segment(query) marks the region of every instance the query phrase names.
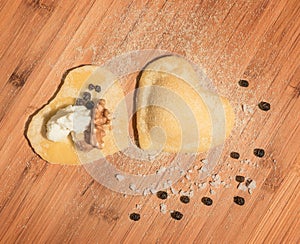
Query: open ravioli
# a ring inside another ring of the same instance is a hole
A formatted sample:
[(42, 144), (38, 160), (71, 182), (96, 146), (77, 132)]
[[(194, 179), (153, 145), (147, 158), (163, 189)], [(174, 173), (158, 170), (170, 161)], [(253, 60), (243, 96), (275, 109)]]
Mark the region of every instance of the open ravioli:
[[(117, 143), (115, 138), (127, 131), (127, 127), (128, 123), (126, 106), (124, 102), (124, 94), (122, 89), (111, 72), (102, 68), (87, 65), (72, 70), (67, 74), (61, 87), (53, 99), (32, 117), (27, 130), (27, 137), (32, 147), (37, 154), (45, 160), (51, 163), (73, 165), (91, 162), (95, 159), (111, 155), (125, 148), (128, 144), (127, 137), (123, 137)], [(105, 146), (102, 150), (96, 148), (90, 149), (86, 151), (76, 148), (74, 142), (79, 141), (83, 135), (77, 134), (70, 135), (62, 141), (54, 142), (47, 139), (46, 134), (46, 123), (58, 110), (69, 105), (74, 105), (76, 100), (80, 95), (84, 89), (89, 83), (98, 84), (102, 86), (101, 98), (105, 99), (107, 108), (112, 114), (113, 119), (112, 126), (118, 128), (115, 130), (107, 130), (104, 139)]]

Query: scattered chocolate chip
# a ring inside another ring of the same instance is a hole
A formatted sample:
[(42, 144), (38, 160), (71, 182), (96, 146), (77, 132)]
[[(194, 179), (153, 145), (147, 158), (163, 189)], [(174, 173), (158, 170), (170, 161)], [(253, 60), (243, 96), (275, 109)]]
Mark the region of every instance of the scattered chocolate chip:
[(256, 149), (255, 148), (253, 152), (255, 156), (259, 157), (263, 157), (265, 155), (265, 151), (263, 149), (257, 148)]
[(176, 220), (181, 220), (183, 216), (184, 215), (180, 212), (178, 211), (174, 211), (171, 213), (171, 217)]
[(246, 80), (241, 80), (238, 82), (241, 87), (248, 87), (249, 86), (249, 82)]
[(82, 98), (84, 99), (82, 100), (89, 101), (91, 98), (91, 94), (88, 92), (84, 92)]
[(248, 180), (247, 178), (246, 185), (248, 187), (250, 185), (253, 180), (249, 178)]
[(180, 199), (181, 202), (186, 204), (190, 202), (190, 198), (187, 196), (181, 196)]
[(140, 220), (140, 214), (136, 213), (131, 213), (129, 217), (130, 217), (131, 220), (136, 221)]
[(231, 152), (230, 155), (230, 157), (235, 159), (239, 159), (240, 155), (238, 152)]
[(208, 206), (212, 205), (213, 204), (213, 200), (211, 198), (207, 197), (203, 197), (201, 200), (203, 204), (207, 205)]
[(84, 105), (84, 100), (80, 98), (77, 98), (75, 104), (76, 106), (80, 106)]
[(243, 176), (238, 175), (235, 177), (236, 181), (241, 183), (245, 181), (245, 177)]
[(263, 102), (263, 101), (259, 103), (258, 106), (261, 110), (266, 111), (270, 110), (270, 104), (267, 102)]
[(91, 91), (96, 88), (95, 87), (93, 84), (89, 84), (88, 87), (89, 90)]
[(101, 93), (101, 86), (97, 85), (95, 87), (95, 91), (99, 93), (100, 91)]
[(234, 202), (239, 205), (241, 206), (244, 205), (245, 201), (243, 197), (237, 196), (234, 197)]
[(157, 197), (164, 200), (165, 198), (166, 200), (168, 196), (167, 192), (163, 191), (158, 191), (157, 193)]
[(85, 106), (86, 106), (86, 108), (90, 110), (94, 108), (95, 105), (93, 101), (88, 101)]

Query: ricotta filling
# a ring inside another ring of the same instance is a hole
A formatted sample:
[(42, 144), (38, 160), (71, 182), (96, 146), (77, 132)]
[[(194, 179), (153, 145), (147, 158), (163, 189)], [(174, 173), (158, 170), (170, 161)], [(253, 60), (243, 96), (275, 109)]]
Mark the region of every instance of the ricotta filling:
[(61, 141), (68, 137), (71, 132), (79, 133), (83, 133), (90, 126), (91, 120), (91, 111), (84, 106), (76, 106), (70, 105), (61, 109), (47, 122), (46, 127), (47, 131), (46, 134), (47, 139), (56, 142)]

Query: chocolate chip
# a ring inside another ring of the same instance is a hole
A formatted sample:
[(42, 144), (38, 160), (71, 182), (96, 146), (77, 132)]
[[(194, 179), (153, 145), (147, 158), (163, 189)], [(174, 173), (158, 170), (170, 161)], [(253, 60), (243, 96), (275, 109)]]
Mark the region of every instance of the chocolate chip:
[(84, 100), (80, 98), (77, 98), (75, 104), (76, 106), (80, 106), (84, 105)]
[(190, 198), (187, 196), (181, 196), (180, 199), (181, 202), (186, 204), (190, 202)]
[(171, 213), (171, 217), (176, 220), (181, 220), (183, 216), (184, 215), (180, 212), (178, 211), (174, 211)]
[(263, 101), (259, 103), (258, 106), (261, 110), (266, 111), (270, 110), (270, 104), (267, 102), (263, 102)]
[(249, 82), (246, 80), (241, 80), (238, 82), (241, 87), (248, 87), (249, 86)]
[(250, 185), (253, 180), (251, 179), (247, 179), (246, 184), (247, 187)]
[(213, 204), (213, 200), (211, 198), (207, 197), (203, 197), (201, 200), (203, 204), (207, 205), (208, 206), (212, 205)]
[(101, 86), (97, 85), (95, 87), (95, 91), (99, 93), (100, 91), (101, 93)]
[(157, 193), (157, 197), (164, 200), (165, 198), (166, 200), (168, 196), (167, 192), (163, 191), (158, 191)]
[(140, 214), (136, 213), (131, 213), (129, 217), (130, 217), (131, 220), (136, 221), (140, 220)]
[(89, 90), (91, 91), (96, 88), (95, 87), (93, 84), (89, 84), (88, 87)]
[(82, 98), (84, 99), (82, 100), (89, 101), (91, 98), (91, 94), (88, 92), (84, 92)]
[(237, 175), (235, 178), (236, 181), (241, 183), (244, 182), (245, 178), (244, 176)]
[(234, 202), (239, 205), (241, 206), (244, 205), (245, 201), (243, 197), (237, 196), (234, 197)]
[(239, 159), (240, 155), (238, 152), (231, 152), (230, 155), (230, 157), (235, 159)]
[(262, 157), (266, 154), (265, 153), (264, 149), (256, 148), (256, 150), (255, 148), (253, 152), (254, 154), (254, 155), (261, 158)]
[(85, 106), (86, 106), (86, 108), (90, 110), (94, 108), (95, 105), (93, 101), (88, 101)]

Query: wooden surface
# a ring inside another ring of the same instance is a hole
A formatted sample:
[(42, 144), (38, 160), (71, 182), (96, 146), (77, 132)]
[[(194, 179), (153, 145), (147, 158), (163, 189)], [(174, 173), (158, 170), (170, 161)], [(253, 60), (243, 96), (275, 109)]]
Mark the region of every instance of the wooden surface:
[[(300, 158), (299, 153), (300, 129), (299, 125), (300, 111), (300, 70), (299, 66), (300, 44), (300, 0), (265, 0), (239, 1), (215, 0), (194, 2), (166, 1), (108, 1), (0, 0), (0, 57), (1, 61), (0, 72), (0, 233), (0, 243), (136, 243), (140, 242), (151, 243), (208, 243), (300, 243), (300, 223), (299, 206), (300, 202), (299, 173)], [(101, 64), (116, 55), (133, 50), (154, 48), (168, 50), (185, 56), (202, 67), (215, 84), (220, 94), (228, 97), (235, 107), (237, 118), (236, 125), (216, 170), (226, 181), (243, 170), (243, 174), (257, 180), (257, 187), (252, 195), (239, 191), (233, 179), (228, 189), (220, 187), (212, 197), (214, 204), (210, 208), (201, 204), (201, 197), (209, 195), (209, 188), (197, 190), (189, 205), (180, 204), (177, 196), (171, 196), (166, 202), (169, 210), (179, 210), (185, 215), (181, 221), (172, 220), (169, 213), (163, 215), (159, 210), (160, 201), (156, 196), (132, 197), (113, 192), (94, 181), (81, 166), (70, 166), (50, 165), (34, 154), (24, 135), (25, 125), (30, 115), (48, 101), (57, 89), (65, 70), (83, 64)], [(249, 159), (251, 164), (243, 164), (229, 157), (230, 151), (239, 151), (242, 160)], [(251, 153), (256, 146), (266, 149), (266, 156), (260, 160)], [(243, 207), (234, 204), (232, 199), (236, 194), (245, 197), (246, 203)], [(258, 109), (257, 104), (262, 100), (270, 102), (271, 110), (267, 112)], [(133, 223), (127, 216), (132, 212), (141, 212), (141, 220)], [(236, 84), (242, 77), (250, 82), (249, 88), (241, 88)], [(245, 113), (241, 109), (242, 104), (247, 106)], [(141, 204), (141, 209), (136, 209), (136, 204)]]

